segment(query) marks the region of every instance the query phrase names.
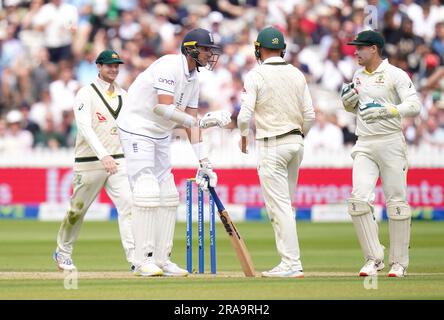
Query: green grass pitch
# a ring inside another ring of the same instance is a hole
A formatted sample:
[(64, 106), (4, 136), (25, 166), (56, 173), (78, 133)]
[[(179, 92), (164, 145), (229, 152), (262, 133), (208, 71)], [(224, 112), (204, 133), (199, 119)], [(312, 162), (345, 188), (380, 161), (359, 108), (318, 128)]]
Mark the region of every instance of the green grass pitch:
[[(217, 276), (194, 274), (186, 278), (139, 278), (131, 275), (121, 247), (116, 222), (85, 222), (75, 247), (73, 258), (79, 270), (76, 290), (66, 290), (64, 286), (63, 273), (57, 273), (52, 257), (55, 246), (55, 239), (59, 226), (59, 222), (48, 222), (0, 220), (0, 299), (159, 299), (163, 300), (190, 299), (257, 299), (261, 300), (282, 299), (444, 299), (444, 223), (413, 221), (409, 273), (405, 279), (393, 279), (386, 276), (387, 266), (371, 284), (377, 289), (366, 289), (364, 279), (356, 276), (363, 262), (353, 227), (350, 223), (323, 224), (319, 223), (299, 222), (298, 227), (302, 261), (306, 275), (304, 279), (280, 279), (244, 278), (228, 237), (221, 224), (217, 224)], [(264, 222), (237, 223), (238, 229), (245, 240), (254, 262), (257, 273), (271, 268), (279, 263), (271, 224)], [(177, 223), (172, 260), (185, 268), (185, 224)], [(383, 222), (380, 226), (381, 239), (386, 248), (386, 264), (388, 253), (388, 226)], [(209, 251), (208, 224), (206, 227), (207, 238), (205, 243), (206, 272), (209, 273)], [(197, 268), (197, 228), (194, 228), (194, 267)]]

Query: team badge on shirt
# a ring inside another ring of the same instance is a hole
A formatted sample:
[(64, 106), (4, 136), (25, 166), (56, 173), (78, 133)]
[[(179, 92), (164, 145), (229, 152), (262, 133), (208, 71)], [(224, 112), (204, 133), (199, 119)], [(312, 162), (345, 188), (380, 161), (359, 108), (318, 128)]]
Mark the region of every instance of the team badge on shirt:
[(118, 135), (117, 127), (113, 127), (110, 131), (110, 135)]
[(96, 112), (96, 115), (100, 123), (101, 122), (107, 121), (106, 117), (101, 114), (102, 113)]
[(355, 80), (355, 84), (357, 85), (361, 85), (361, 82), (358, 76)]
[(378, 76), (375, 82), (376, 83), (380, 84), (384, 84), (385, 83), (384, 76), (383, 74), (382, 74)]

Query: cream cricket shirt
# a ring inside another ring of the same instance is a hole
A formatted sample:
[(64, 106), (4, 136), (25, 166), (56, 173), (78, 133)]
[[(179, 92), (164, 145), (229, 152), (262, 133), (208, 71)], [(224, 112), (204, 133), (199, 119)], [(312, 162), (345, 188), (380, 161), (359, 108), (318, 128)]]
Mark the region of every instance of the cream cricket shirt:
[(401, 131), (401, 117), (380, 120), (374, 123), (368, 124), (361, 119), (361, 111), (367, 103), (374, 102), (382, 104), (387, 103), (395, 105), (402, 105), (411, 109), (419, 113), (421, 103), (412, 82), (406, 72), (399, 68), (389, 64), (386, 58), (373, 73), (369, 73), (363, 68), (356, 71), (353, 80), (358, 91), (359, 97), (359, 102), (357, 110), (357, 122), (356, 135), (360, 136), (383, 135), (389, 134)]
[(107, 155), (113, 156), (119, 162), (123, 155), (117, 128), (116, 119), (122, 113), (121, 111), (126, 103), (126, 92), (114, 82), (114, 92), (110, 95), (106, 92), (110, 84), (98, 78), (93, 82), (100, 95), (96, 91), (91, 85), (84, 86), (77, 92), (74, 108), (74, 113), (78, 129), (75, 148), (75, 158), (74, 170), (86, 170), (99, 169), (103, 168), (100, 159)]
[(158, 59), (143, 72), (142, 71), (128, 89), (128, 103), (125, 108), (125, 112), (119, 116), (118, 123), (119, 128), (126, 132), (158, 139), (163, 139), (170, 135), (173, 128), (177, 125), (174, 121), (166, 120), (154, 113), (153, 108), (158, 102), (158, 95), (170, 95), (174, 97), (174, 103), (177, 108), (184, 111), (186, 107), (194, 108), (198, 108), (199, 86), (196, 70), (189, 74), (188, 65), (185, 56), (181, 54), (175, 55), (166, 55)]
[(283, 134), (295, 129), (303, 130), (304, 122), (313, 122), (314, 116), (312, 101), (304, 75), (294, 66), (285, 62), (285, 60), (279, 57), (270, 57), (264, 61), (264, 63), (252, 69), (246, 76), (244, 82), (244, 91), (241, 100), (241, 109), (238, 118), (238, 123), (242, 135), (245, 135), (245, 128), (248, 128), (250, 120), (254, 112), (256, 127), (256, 139), (261, 139), (267, 137), (272, 137)]

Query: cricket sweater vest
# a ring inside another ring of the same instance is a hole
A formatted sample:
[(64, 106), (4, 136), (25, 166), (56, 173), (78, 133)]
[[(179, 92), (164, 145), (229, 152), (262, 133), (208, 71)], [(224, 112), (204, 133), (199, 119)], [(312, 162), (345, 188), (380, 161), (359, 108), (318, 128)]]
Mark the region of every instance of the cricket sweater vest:
[(283, 62), (284, 63), (265, 63), (253, 69), (252, 74), (254, 79), (257, 83), (259, 89), (255, 109), (255, 118), (257, 131), (256, 138), (261, 139), (268, 137), (273, 137), (282, 135), (296, 129), (302, 131), (304, 105), (304, 92), (306, 83), (303, 74), (294, 67)]

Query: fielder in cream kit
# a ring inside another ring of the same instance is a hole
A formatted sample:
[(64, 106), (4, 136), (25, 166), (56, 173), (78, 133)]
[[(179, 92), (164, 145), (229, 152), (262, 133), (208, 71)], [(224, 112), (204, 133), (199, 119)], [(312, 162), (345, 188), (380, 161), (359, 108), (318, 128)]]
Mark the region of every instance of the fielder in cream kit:
[(309, 130), (313, 124), (315, 119), (311, 96), (303, 73), (293, 66), (286, 63), (284, 59), (285, 46), (283, 34), (275, 28), (269, 27), (260, 32), (255, 43), (255, 54), (257, 59), (261, 64), (250, 71), (245, 78), (244, 85), (245, 91), (242, 95), (241, 109), (238, 118), (238, 126), (241, 132), (241, 151), (246, 153), (248, 144), (249, 124), (254, 113), (256, 128), (256, 137), (258, 152), (258, 172), (266, 207), (275, 235), (276, 246), (282, 261), (275, 268), (261, 273), (263, 277), (285, 277), (300, 278), (304, 277), (296, 228), (295, 212), (292, 206), (292, 201), (298, 178), (298, 172), (303, 156), (304, 145), (303, 137)]
[(86, 212), (103, 187), (117, 208), (121, 239), (127, 260), (132, 265), (134, 261), (134, 243), (131, 225), (132, 198), (125, 165), (123, 151), (120, 142), (116, 121), (127, 105), (126, 92), (114, 81), (119, 71), (119, 65), (123, 63), (118, 54), (111, 50), (105, 50), (95, 59), (99, 70), (99, 76), (92, 84), (83, 87), (77, 92), (74, 113), (78, 131), (75, 147), (75, 156), (73, 184), (73, 194), (70, 200), (69, 209), (61, 225), (57, 239), (57, 248), (54, 254), (54, 259), (61, 270), (72, 270), (77, 269), (72, 261), (73, 243), (77, 238)]
[[(147, 276), (187, 276), (188, 272), (170, 261), (177, 210), (179, 203), (179, 196), (171, 170), (170, 147), (172, 130), (177, 126), (185, 127), (200, 165), (195, 181), (205, 189), (209, 185), (216, 186), (217, 177), (208, 159), (208, 153), (201, 138), (200, 129), (215, 126), (221, 127), (231, 122), (231, 113), (222, 111), (209, 112), (201, 119), (197, 120), (197, 113), (199, 92), (198, 73), (200, 67), (213, 68), (219, 56), (219, 47), (215, 45), (211, 33), (203, 29), (194, 29), (186, 34), (181, 45), (181, 53), (166, 55), (158, 59), (136, 78), (129, 88), (128, 93), (129, 102), (125, 114), (118, 118), (119, 131), (128, 165), (128, 174), (133, 194), (135, 207), (133, 217), (135, 244), (136, 275)], [(203, 177), (209, 176), (209, 181)]]
[(378, 226), (373, 214), (374, 189), (379, 176), (381, 181), (386, 200), (387, 214), (389, 222), (390, 251), (389, 260), (390, 269), (387, 275), (391, 277), (405, 277), (409, 261), (409, 251), (411, 220), (411, 210), (407, 200), (407, 185), (406, 180), (408, 168), (407, 147), (401, 128), (401, 117), (415, 117), (420, 113), (421, 104), (411, 80), (404, 71), (390, 64), (387, 59), (383, 60), (381, 56), (385, 41), (380, 34), (374, 31), (368, 30), (359, 33), (356, 39), (348, 44), (356, 46), (356, 55), (362, 68), (355, 72), (352, 83), (344, 84), (341, 95), (345, 109), (358, 115), (356, 133), (359, 139), (352, 150), (353, 164), (353, 188), (351, 197), (348, 201), (348, 211), (352, 218), (366, 262), (360, 271), (360, 276), (372, 276), (384, 268), (384, 248), (378, 239)]

